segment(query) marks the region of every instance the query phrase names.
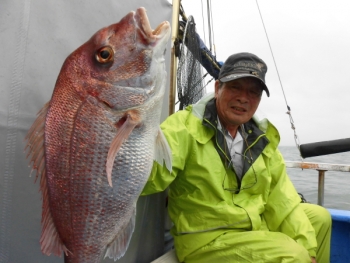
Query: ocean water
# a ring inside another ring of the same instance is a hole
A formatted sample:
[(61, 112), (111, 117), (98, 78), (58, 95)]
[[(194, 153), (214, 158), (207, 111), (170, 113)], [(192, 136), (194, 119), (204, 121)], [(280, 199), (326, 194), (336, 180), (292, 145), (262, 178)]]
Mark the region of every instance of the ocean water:
[[(350, 172), (327, 171), (325, 174), (325, 183), (324, 187), (325, 191), (324, 196), (324, 207), (329, 208), (346, 210), (350, 210)], [(318, 171), (314, 170), (294, 168), (287, 168), (287, 172), (297, 191), (303, 195), (309, 203), (317, 204), (318, 192)], [(337, 164), (350, 165), (350, 152), (346, 152), (344, 153), (340, 153), (309, 158), (305, 158), (304, 162), (326, 163)], [(301, 161), (300, 155), (296, 146), (278, 146), (286, 161)]]

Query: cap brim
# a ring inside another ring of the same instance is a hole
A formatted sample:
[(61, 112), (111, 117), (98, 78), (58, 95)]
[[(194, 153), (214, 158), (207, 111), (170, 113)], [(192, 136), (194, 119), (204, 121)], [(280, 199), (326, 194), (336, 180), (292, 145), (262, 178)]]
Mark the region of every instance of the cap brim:
[(269, 91), (266, 85), (262, 79), (254, 75), (250, 74), (230, 74), (226, 76), (219, 79), (220, 81), (225, 83), (226, 82), (232, 81), (238, 79), (246, 77), (250, 77), (255, 78), (261, 81), (261, 83), (263, 87), (263, 89), (266, 93), (269, 98), (270, 95)]

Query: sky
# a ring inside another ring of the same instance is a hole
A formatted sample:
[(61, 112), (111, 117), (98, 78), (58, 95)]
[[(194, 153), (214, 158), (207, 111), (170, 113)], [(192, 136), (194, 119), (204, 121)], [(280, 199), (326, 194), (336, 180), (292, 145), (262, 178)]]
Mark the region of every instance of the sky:
[[(350, 1), (346, 0), (325, 1), (321, 0), (266, 0), (262, 1), (248, 0), (211, 0), (212, 23), (214, 39), (212, 49), (216, 51), (216, 57), (218, 61), (223, 61), (232, 54), (240, 52), (251, 52), (263, 59), (268, 64), (268, 71), (266, 77), (266, 83), (270, 91), (270, 98), (264, 94), (257, 113), (259, 116), (266, 117), (276, 126), (280, 133), (282, 146), (295, 146), (294, 133), (287, 110), (287, 103), (290, 107), (296, 134), (300, 144), (350, 138), (349, 106), (350, 90)], [(197, 31), (209, 48), (207, 17), (207, 0), (182, 0), (182, 5), (187, 16), (193, 16), (197, 26)], [(213, 81), (208, 86), (207, 91), (213, 91)], [(260, 19), (259, 8), (264, 22)], [(265, 26), (268, 38), (266, 37), (263, 22)], [(272, 54), (269, 46), (270, 41)]]

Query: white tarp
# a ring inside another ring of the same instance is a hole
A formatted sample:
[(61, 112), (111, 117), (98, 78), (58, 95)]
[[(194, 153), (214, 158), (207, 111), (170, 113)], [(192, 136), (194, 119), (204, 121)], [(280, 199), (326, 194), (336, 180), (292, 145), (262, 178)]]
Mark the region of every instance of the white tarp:
[[(39, 190), (39, 183), (34, 184), (34, 176), (29, 177), (30, 172), (24, 151), (25, 144), (24, 138), (38, 111), (50, 98), (62, 63), (69, 54), (86, 41), (99, 29), (106, 26), (117, 22), (130, 11), (142, 6), (146, 8), (151, 25), (155, 28), (159, 23), (165, 20), (170, 21), (172, 12), (171, 5), (165, 0), (126, 1), (116, 0), (106, 0), (102, 1), (92, 0), (49, 1), (45, 0), (5, 0), (1, 2), (0, 17), (1, 60), (0, 65), (0, 159), (0, 263), (9, 263), (63, 262), (63, 257), (49, 256), (42, 255), (39, 242), (41, 230), (41, 200)], [(163, 248), (163, 212), (164, 200), (161, 194), (139, 199), (138, 207), (137, 226), (128, 252), (120, 262), (149, 262), (161, 253)], [(165, 116), (168, 111), (168, 105), (165, 100), (163, 112)], [(170, 42), (167, 51), (167, 61), (169, 66), (170, 54)], [(168, 90), (164, 97), (168, 100)], [(114, 262), (107, 259), (102, 262)]]

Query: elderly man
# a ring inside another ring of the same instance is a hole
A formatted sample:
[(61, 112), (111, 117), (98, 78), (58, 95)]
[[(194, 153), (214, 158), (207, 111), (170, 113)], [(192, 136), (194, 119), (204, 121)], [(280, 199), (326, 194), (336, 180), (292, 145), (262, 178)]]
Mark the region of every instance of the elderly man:
[(169, 200), (168, 204), (169, 214), (174, 224), (171, 232), (174, 237), (176, 252), (180, 261), (188, 263), (195, 262), (298, 262), (314, 262), (329, 263), (331, 224), (331, 218), (326, 209), (315, 205), (301, 203), (300, 198), (287, 174), (283, 158), (278, 148), (279, 134), (276, 128), (266, 119), (260, 120), (254, 114), (260, 103), (263, 90), (269, 97), (269, 90), (265, 83), (266, 65), (263, 60), (251, 53), (239, 53), (230, 56), (222, 66), (218, 79), (215, 83), (215, 94), (207, 95), (197, 103), (168, 117), (161, 126), (172, 151), (173, 165), (172, 173), (155, 162), (152, 172), (143, 192), (143, 195), (162, 191), (169, 186)]

